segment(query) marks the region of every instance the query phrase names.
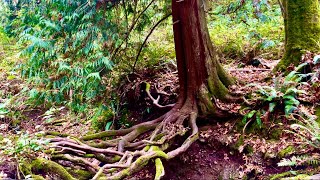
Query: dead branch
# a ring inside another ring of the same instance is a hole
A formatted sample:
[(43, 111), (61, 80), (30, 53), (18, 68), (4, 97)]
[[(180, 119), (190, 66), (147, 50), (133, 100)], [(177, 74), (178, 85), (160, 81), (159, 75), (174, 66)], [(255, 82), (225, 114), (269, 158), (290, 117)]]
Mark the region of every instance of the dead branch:
[(52, 143), (53, 147), (61, 146), (62, 147), (69, 146), (71, 148), (77, 148), (75, 149), (81, 150), (86, 152), (95, 153), (111, 154), (118, 155), (123, 155), (123, 153), (121, 152), (109, 149), (101, 149), (88, 146), (79, 145), (77, 144), (66, 141), (62, 141), (58, 142), (54, 142)]
[(146, 83), (146, 88), (145, 90), (148, 96), (152, 101), (155, 106), (159, 108), (170, 108), (174, 107), (175, 104), (169, 104), (164, 106), (159, 104), (160, 96), (156, 97), (158, 98), (156, 99), (151, 95), (150, 90), (150, 84), (148, 83)]
[(99, 166), (95, 165), (87, 160), (83, 158), (78, 157), (74, 157), (68, 154), (64, 154), (66, 155), (58, 154), (60, 155), (55, 155), (51, 158), (53, 159), (57, 159), (73, 162), (73, 163), (82, 165), (84, 167), (89, 171), (93, 173), (95, 173), (99, 168)]

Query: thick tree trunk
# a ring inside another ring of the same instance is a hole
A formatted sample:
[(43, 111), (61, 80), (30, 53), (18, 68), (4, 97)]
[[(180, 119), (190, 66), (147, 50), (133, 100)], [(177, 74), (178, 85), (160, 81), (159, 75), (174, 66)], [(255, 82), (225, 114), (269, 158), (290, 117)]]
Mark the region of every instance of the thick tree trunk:
[(204, 8), (204, 0), (185, 0), (181, 1), (173, 0), (172, 5), (173, 27), (177, 62), (180, 86), (180, 95), (179, 99), (186, 101), (187, 100), (196, 101), (200, 108), (200, 113), (205, 115), (218, 113), (212, 100), (216, 98), (223, 100), (230, 100), (227, 87), (235, 82), (224, 70), (218, 60), (218, 57), (214, 47), (211, 42), (208, 31)]
[(291, 64), (295, 65), (295, 66), (299, 64), (302, 55), (307, 51), (315, 52), (319, 51), (320, 25), (320, 9), (318, 0), (283, 0), (284, 14), (285, 34), (286, 38), (285, 47), (285, 55), (276, 67), (275, 70), (285, 71), (287, 67)]

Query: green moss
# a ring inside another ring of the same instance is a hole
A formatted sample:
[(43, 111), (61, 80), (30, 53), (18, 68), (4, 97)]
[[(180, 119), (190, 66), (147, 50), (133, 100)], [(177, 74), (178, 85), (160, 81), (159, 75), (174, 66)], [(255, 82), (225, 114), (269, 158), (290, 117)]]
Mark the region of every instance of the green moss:
[(287, 148), (281, 150), (280, 152), (279, 150), (278, 156), (279, 158), (283, 158), (295, 152), (295, 148), (293, 146), (290, 146), (286, 147)]
[(231, 85), (235, 84), (235, 79), (230, 76), (225, 70), (220, 63), (217, 63), (217, 71), (219, 78), (224, 85), (225, 86), (227, 87)]
[(141, 134), (151, 129), (151, 127), (141, 126), (137, 128), (137, 131), (140, 135)]
[(269, 133), (269, 138), (275, 140), (280, 140), (280, 138), (282, 134), (283, 130), (278, 128), (274, 129)]
[(22, 122), (18, 119), (13, 119), (12, 122), (12, 126), (17, 126)]
[(305, 179), (303, 180), (309, 179), (310, 176), (307, 174), (301, 174), (292, 178), (294, 179), (292, 180), (300, 180)]
[(66, 180), (70, 180), (75, 179), (67, 172), (65, 168), (55, 162), (48, 160), (47, 160), (43, 158), (36, 158), (38, 159), (33, 160), (31, 164), (32, 170), (34, 172), (38, 172), (40, 171), (48, 173), (53, 173), (59, 176), (60, 178), (61, 179)]
[(45, 178), (39, 175), (32, 175), (32, 179), (35, 180), (45, 180)]
[(52, 131), (48, 131), (44, 134), (47, 135), (49, 135), (63, 137), (67, 137), (71, 135), (61, 133), (59, 132)]
[[(205, 85), (202, 85), (199, 92), (199, 97), (198, 95), (199, 100), (200, 100), (198, 104), (202, 113), (202, 114), (207, 115), (214, 114), (216, 112), (216, 108), (212, 102), (211, 99), (212, 96)], [(211, 83), (209, 81), (208, 83), (209, 87)]]
[(69, 168), (70, 169), (67, 169), (68, 172), (73, 175), (76, 179), (81, 180), (91, 179), (94, 175), (94, 174), (88, 171), (80, 169), (77, 169), (73, 170)]
[(241, 135), (237, 142), (234, 144), (234, 148), (237, 149), (241, 146), (244, 145), (244, 137), (245, 136)]
[(320, 38), (320, 19), (319, 2), (312, 0), (294, 0), (296, 1), (284, 0), (286, 9), (285, 20), (286, 48), (285, 47), (286, 52), (284, 56), (275, 69), (276, 70), (285, 71), (289, 65), (292, 64), (296, 66), (300, 63), (301, 56), (307, 51), (315, 52), (319, 51), (319, 47), (318, 42)]
[(143, 150), (143, 151), (147, 152), (150, 148), (150, 146), (145, 146)]
[[(233, 150), (238, 152), (240, 147), (244, 145), (244, 137), (243, 135), (234, 143), (236, 144), (231, 145), (230, 148), (233, 149)], [(251, 154), (255, 151), (254, 150), (251, 146), (247, 145), (246, 145), (243, 150), (244, 153), (247, 154)]]
[(94, 116), (91, 120), (91, 122), (93, 129), (97, 130), (95, 131), (105, 130), (106, 124), (113, 118), (114, 114), (114, 113), (111, 109), (104, 107), (106, 106), (101, 106), (98, 110)]
[(290, 172), (286, 172), (282, 173), (273, 175), (270, 176), (270, 180), (278, 180), (285, 177), (291, 176), (293, 174)]
[(86, 141), (96, 139), (103, 139), (105, 137), (113, 136), (117, 135), (117, 131), (113, 130), (109, 131), (105, 131), (93, 134), (88, 135), (83, 137), (82, 140)]
[(288, 171), (289, 172), (285, 172), (280, 174), (272, 175), (270, 178), (270, 180), (278, 180), (283, 179), (298, 180), (305, 180), (309, 179), (310, 176), (307, 174), (300, 174), (296, 176), (293, 176), (292, 172)]
[(32, 174), (31, 170), (32, 166), (31, 166), (30, 162), (26, 161), (23, 161), (19, 163), (19, 168), (22, 173), (26, 175), (28, 175)]
[(320, 106), (318, 106), (314, 109), (316, 110), (315, 114), (317, 117), (316, 121), (317, 121), (320, 126)]
[(120, 160), (121, 158), (121, 156), (117, 155), (113, 157), (112, 160), (114, 162), (116, 162)]
[(157, 153), (156, 154), (155, 156), (160, 157), (167, 159), (168, 159), (168, 155), (164, 152), (157, 146), (151, 146), (151, 149), (150, 147), (149, 151), (153, 151)]
[(160, 180), (161, 178), (165, 173), (165, 172), (162, 162), (160, 158), (157, 158), (155, 161), (156, 170), (156, 174), (154, 179), (156, 180)]
[(210, 93), (211, 94), (215, 97), (222, 100), (225, 100), (229, 92), (225, 85), (222, 83), (217, 74), (214, 76), (209, 77), (208, 82), (208, 86)]

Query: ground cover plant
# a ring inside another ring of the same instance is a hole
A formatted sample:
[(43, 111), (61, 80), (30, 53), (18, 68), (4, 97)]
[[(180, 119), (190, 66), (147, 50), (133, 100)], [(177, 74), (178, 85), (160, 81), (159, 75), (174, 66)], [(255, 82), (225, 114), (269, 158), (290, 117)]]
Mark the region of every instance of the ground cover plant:
[[(186, 0), (182, 1), (154, 0), (144, 0), (72, 1), (58, 0), (54, 1), (1, 1), (1, 37), (0, 133), (0, 178), (29, 179), (123, 179), (127, 178), (146, 179), (179, 179), (187, 177), (191, 179), (279, 179), (287, 177), (304, 178), (315, 178), (318, 172), (319, 156), (317, 152), (319, 145), (319, 58), (317, 46), (302, 46), (300, 41), (296, 42), (291, 39), (296, 36), (307, 42), (316, 42), (318, 22), (300, 14), (316, 15), (319, 7), (318, 1), (308, 1), (296, 14), (291, 9), (301, 2), (255, 0), (251, 1), (235, 0), (214, 1)], [(302, 37), (289, 29), (293, 23), (297, 31), (306, 28), (309, 34)], [(281, 64), (291, 58), (293, 62), (282, 68)], [(306, 18), (301, 21), (296, 20), (297, 15)], [(305, 27), (302, 22), (312, 24)]]

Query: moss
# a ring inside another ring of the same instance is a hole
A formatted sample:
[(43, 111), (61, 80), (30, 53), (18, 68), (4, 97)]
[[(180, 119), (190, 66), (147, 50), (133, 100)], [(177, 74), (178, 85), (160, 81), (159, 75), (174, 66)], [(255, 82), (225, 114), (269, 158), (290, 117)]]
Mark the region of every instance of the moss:
[(138, 134), (141, 134), (151, 129), (151, 127), (141, 126), (137, 128), (137, 130)]
[(23, 161), (19, 163), (19, 168), (22, 173), (26, 175), (28, 175), (32, 174), (31, 170), (32, 166), (31, 166), (30, 162), (26, 161)]
[(244, 137), (242, 134), (236, 143), (235, 143), (233, 147), (236, 149), (239, 149), (240, 146), (244, 145)]
[[(198, 102), (202, 114), (207, 115), (214, 114), (216, 112), (216, 108), (212, 102), (211, 99), (211, 95), (208, 90), (206, 86), (204, 85), (202, 85), (200, 89), (198, 99), (199, 97), (199, 104)], [(212, 83), (208, 82), (209, 86)]]
[(310, 176), (307, 174), (301, 174), (292, 178), (294, 180), (300, 180), (305, 179), (303, 180), (309, 179)]
[(97, 139), (101, 139), (105, 137), (112, 136), (113, 136), (117, 135), (116, 131), (104, 131), (102, 132), (93, 134), (82, 137), (81, 140), (87, 141), (90, 140)]
[[(236, 144), (231, 145), (230, 148), (237, 152), (238, 152), (240, 147), (244, 145), (244, 137), (242, 134), (239, 139), (234, 143)], [(251, 145), (246, 145), (243, 150), (244, 153), (247, 154), (252, 154), (254, 151), (253, 147), (249, 146)]]
[(162, 162), (160, 158), (157, 158), (155, 161), (156, 170), (156, 174), (154, 179), (156, 180), (160, 180), (163, 175), (164, 177), (165, 172)]
[(67, 137), (71, 135), (61, 133), (59, 132), (52, 131), (48, 131), (44, 134), (47, 135), (49, 135), (63, 137)]
[(283, 158), (295, 152), (295, 148), (293, 146), (290, 146), (286, 147), (286, 148), (279, 151), (278, 156), (279, 158)]
[(17, 119), (13, 119), (12, 122), (12, 126), (18, 126), (21, 122), (21, 120)]
[(302, 179), (304, 180), (309, 179), (310, 176), (307, 174), (300, 174), (296, 176), (293, 176), (292, 172), (288, 171), (289, 172), (286, 172), (270, 176), (270, 180), (278, 180), (283, 179), (298, 180), (302, 180)]
[(270, 176), (270, 180), (278, 180), (285, 177), (291, 176), (293, 174), (290, 172), (286, 172), (282, 173), (273, 175)]
[(230, 76), (225, 70), (220, 63), (217, 63), (217, 72), (220, 79), (223, 84), (227, 87), (231, 85), (235, 84), (235, 79)]
[(245, 147), (245, 153), (249, 154), (253, 154), (254, 150), (252, 146), (248, 145)]
[(319, 51), (319, 45), (317, 44), (320, 37), (320, 19), (319, 2), (312, 0), (294, 0), (296, 1), (285, 0), (286, 11), (285, 18), (285, 23), (286, 45), (286, 52), (284, 56), (275, 69), (275, 71), (278, 70), (282, 71), (286, 70), (289, 65), (292, 64), (296, 66), (300, 63), (300, 58), (306, 51), (310, 51), (315, 52)]
[(167, 159), (168, 159), (168, 155), (164, 152), (157, 146), (151, 146), (150, 150), (149, 151), (151, 150), (152, 151), (156, 152), (156, 155), (154, 156), (161, 157)]
[(45, 180), (45, 178), (39, 175), (32, 175), (32, 179), (35, 180)]
[(116, 162), (120, 160), (121, 158), (121, 156), (117, 155), (113, 157), (112, 160), (114, 162)]
[(147, 152), (150, 148), (150, 146), (145, 146), (143, 150), (143, 151)]
[(68, 172), (73, 175), (76, 179), (81, 180), (91, 179), (94, 175), (94, 174), (88, 171), (79, 169), (71, 170), (73, 169), (67, 169)]
[(36, 158), (38, 159), (33, 160), (31, 164), (31, 168), (33, 172), (38, 172), (40, 171), (48, 173), (52, 173), (57, 174), (60, 178), (61, 179), (66, 180), (70, 180), (75, 179), (67, 172), (65, 168), (55, 162), (48, 160), (47, 160), (43, 158)]
[(229, 93), (228, 89), (226, 87), (217, 76), (216, 78), (214, 77), (209, 77), (208, 82), (208, 87), (211, 94), (215, 97), (222, 100), (225, 100), (227, 96)]
[(269, 134), (269, 138), (275, 140), (280, 140), (280, 138), (282, 134), (283, 130), (278, 128), (277, 129), (273, 129)]
[(316, 110), (315, 114), (317, 117), (316, 121), (317, 121), (320, 126), (320, 106), (318, 106), (314, 109)]

